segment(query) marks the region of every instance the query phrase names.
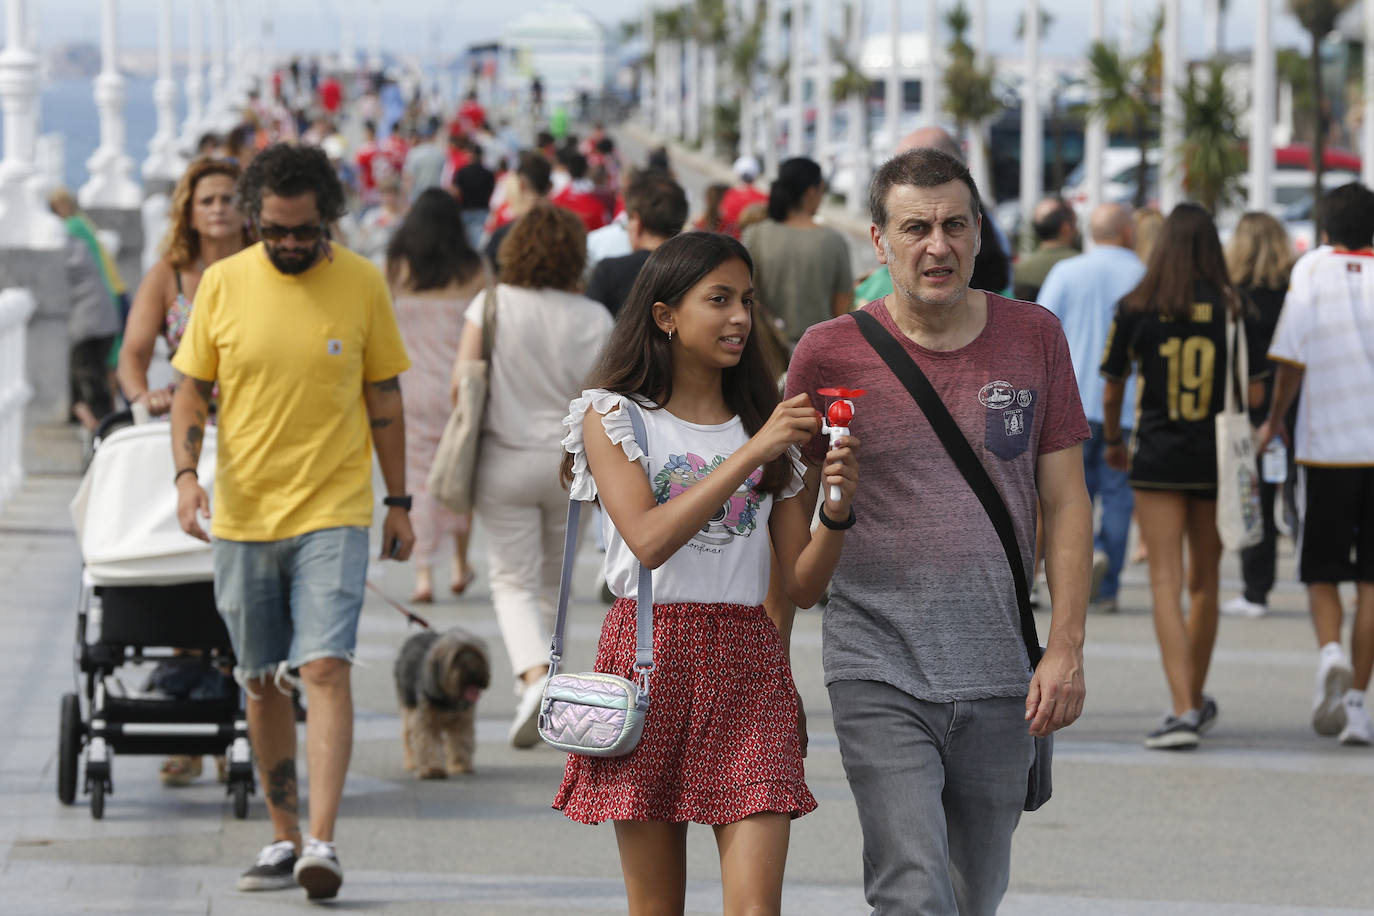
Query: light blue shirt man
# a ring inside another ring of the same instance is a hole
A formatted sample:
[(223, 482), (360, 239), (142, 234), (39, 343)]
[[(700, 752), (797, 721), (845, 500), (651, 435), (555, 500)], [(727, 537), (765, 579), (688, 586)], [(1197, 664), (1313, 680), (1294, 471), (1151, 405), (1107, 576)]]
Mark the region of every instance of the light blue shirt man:
[[(1088, 420), (1100, 424), (1103, 419), (1103, 380), (1100, 369), (1104, 348), (1118, 302), (1138, 284), (1144, 273), (1144, 266), (1132, 250), (1121, 245), (1097, 243), (1091, 251), (1062, 261), (1051, 267), (1037, 301), (1060, 319), (1067, 339), (1085, 413)], [(1124, 402), (1128, 411), (1133, 410), (1135, 402), (1135, 380), (1133, 374), (1127, 383)]]
[[(1060, 319), (1066, 335), (1084, 409), (1093, 436), (1083, 447), (1085, 480), (1091, 498), (1101, 500), (1101, 521), (1096, 535), (1090, 610), (1116, 611), (1120, 572), (1124, 564), (1134, 499), (1126, 474), (1106, 466), (1103, 427), (1103, 380), (1099, 368), (1118, 302), (1139, 283), (1145, 268), (1130, 247), (1133, 227), (1128, 209), (1119, 204), (1105, 204), (1095, 209), (1090, 220), (1094, 248), (1085, 254), (1062, 260), (1050, 269), (1037, 300)], [(1124, 402), (1131, 411), (1136, 399), (1134, 375), (1127, 382)], [(1130, 427), (1131, 412), (1123, 417), (1123, 427)], [(1123, 428), (1122, 435), (1129, 436), (1129, 429)]]

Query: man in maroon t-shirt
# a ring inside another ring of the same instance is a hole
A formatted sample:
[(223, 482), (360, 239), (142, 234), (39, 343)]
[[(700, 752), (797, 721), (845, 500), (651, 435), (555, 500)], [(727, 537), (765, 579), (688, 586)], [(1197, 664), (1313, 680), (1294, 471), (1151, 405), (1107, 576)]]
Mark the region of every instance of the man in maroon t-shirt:
[[(1032, 672), (1021, 634), (1014, 580), (995, 527), (911, 396), (847, 315), (811, 327), (799, 342), (788, 370), (787, 397), (806, 392), (823, 411), (819, 388), (865, 388), (849, 427), (863, 440), (862, 481), (855, 497), (852, 524), (823, 617), (823, 659), (837, 737), (863, 829), (866, 897), (876, 912), (993, 914), (1008, 885), (1011, 837), (1025, 803), (1034, 737), (1070, 725), (1081, 713), (1085, 693), (1082, 655), (1092, 547), (1091, 507), (1084, 481), (1080, 444), (1089, 435), (1062, 326), (1045, 308), (969, 288), (980, 236), (977, 189), (962, 162), (946, 153), (926, 147), (899, 154), (875, 175), (871, 235), (879, 261), (889, 266), (895, 292), (864, 307), (921, 367), (1007, 504), (1027, 579), (1033, 568), (1037, 504), (1042, 515), (1053, 610), (1043, 658)], [(806, 451), (812, 495), (827, 442), (818, 436)]]

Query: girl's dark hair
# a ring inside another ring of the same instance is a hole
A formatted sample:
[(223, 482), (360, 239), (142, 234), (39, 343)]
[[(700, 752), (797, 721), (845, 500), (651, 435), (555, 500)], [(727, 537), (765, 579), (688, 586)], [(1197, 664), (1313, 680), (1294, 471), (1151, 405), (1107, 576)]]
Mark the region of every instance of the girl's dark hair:
[(1123, 298), (1124, 305), (1131, 311), (1152, 312), (1177, 320), (1187, 320), (1196, 299), (1195, 287), (1201, 281), (1213, 287), (1220, 293), (1223, 304), (1239, 318), (1241, 303), (1231, 282), (1224, 255), (1214, 222), (1206, 209), (1194, 203), (1182, 203), (1175, 207), (1166, 219), (1151, 253), (1145, 274), (1136, 288)]
[(804, 194), (812, 188), (824, 184), (820, 165), (811, 159), (803, 157), (795, 157), (781, 163), (777, 179), (771, 183), (768, 204), (768, 214), (771, 219), (777, 222), (785, 221), (790, 213), (801, 205)]
[(295, 197), (307, 193), (313, 193), (322, 222), (334, 223), (346, 212), (343, 188), (336, 172), (321, 148), (308, 145), (296, 145), (280, 142), (268, 146), (255, 156), (240, 178), (236, 190), (235, 208), (255, 224), (260, 219), (263, 196)]
[[(753, 262), (743, 244), (728, 235), (693, 231), (673, 237), (654, 250), (644, 264), (620, 312), (610, 338), (585, 387), (599, 388), (662, 406), (671, 400), (674, 364), (671, 344), (654, 319), (653, 308), (657, 302), (676, 308), (688, 292), (719, 266), (735, 258), (743, 262), (752, 276)], [(738, 364), (722, 371), (722, 391), (728, 408), (740, 417), (746, 432), (752, 436), (762, 428), (779, 402), (776, 373), (766, 358), (755, 333), (750, 331)], [(765, 467), (759, 490), (778, 495), (789, 482), (793, 468), (786, 452)], [(564, 454), (562, 480), (572, 482), (572, 455)]]
[(462, 225), (461, 209), (451, 195), (437, 188), (428, 188), (420, 194), (391, 238), (386, 250), (386, 269), (388, 281), (395, 285), (403, 279), (407, 289), (416, 292), (446, 288), (453, 283), (464, 283), (482, 268), (481, 256), (470, 246)]

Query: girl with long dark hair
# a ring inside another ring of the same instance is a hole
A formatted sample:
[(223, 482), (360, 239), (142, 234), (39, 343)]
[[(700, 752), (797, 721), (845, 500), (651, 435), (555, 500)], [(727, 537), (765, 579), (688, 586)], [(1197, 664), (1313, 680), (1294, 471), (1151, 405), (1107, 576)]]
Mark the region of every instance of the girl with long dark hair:
[(467, 305), (483, 287), (484, 273), (480, 256), (472, 249), (463, 230), (460, 207), (452, 196), (435, 187), (422, 192), (393, 234), (386, 249), (386, 271), (400, 330), (413, 366), (403, 374), (407, 472), (413, 498), (410, 516), (416, 537), (412, 557), (416, 566), (413, 601), (426, 602), (433, 600), (432, 563), (442, 540), (451, 537), (454, 543), (450, 587), (452, 593), (463, 593), (473, 576), (467, 557), (472, 514), (458, 515), (439, 504), (427, 491), (427, 478), (451, 407), (450, 374), (459, 348)]
[[(654, 668), (650, 676), (653, 702), (640, 743), (629, 755), (610, 759), (571, 755), (554, 806), (585, 824), (614, 821), (631, 914), (681, 911), (684, 902), (687, 822), (711, 824), (720, 849), (726, 912), (779, 913), (790, 820), (816, 807), (803, 779), (800, 710), (788, 659), (792, 611), (771, 620), (762, 605), (770, 581), (770, 539), (783, 590), (794, 603), (807, 608), (819, 600), (840, 555), (858, 477), (856, 438), (841, 439), (822, 470), (807, 473), (797, 450), (819, 431), (819, 419), (806, 394), (780, 403), (773, 375), (752, 331), (754, 299), (750, 255), (734, 238), (689, 232), (666, 242), (646, 261), (589, 385), (564, 419), (564, 475), (575, 499), (600, 498), (605, 517), (607, 583), (616, 596), (602, 629), (595, 668), (628, 676), (635, 661), (636, 573), (640, 563), (654, 570)], [(812, 535), (809, 499), (793, 497), (822, 485), (840, 495), (822, 506), (822, 526)], [(638, 403), (647, 431), (647, 455), (635, 443), (627, 401)]]
[[(1129, 471), (1142, 538), (1147, 546), (1155, 628), (1172, 703), (1161, 724), (1144, 739), (1147, 747), (1159, 749), (1192, 748), (1217, 719), (1216, 701), (1203, 693), (1216, 635), (1221, 544), (1216, 525), (1217, 462), (1214, 417), (1224, 408), (1225, 386), (1234, 377), (1226, 350), (1228, 318), (1245, 322), (1249, 362), (1253, 376), (1263, 376), (1264, 358), (1260, 333), (1242, 307), (1242, 301), (1230, 279), (1215, 226), (1206, 209), (1187, 203), (1178, 205), (1166, 219), (1140, 284), (1120, 302), (1103, 358), (1105, 459), (1111, 467)], [(1121, 435), (1122, 398), (1126, 376), (1133, 370), (1140, 372), (1137, 417), (1129, 450)], [(1186, 620), (1181, 603), (1184, 540), (1187, 544), (1189, 610)], [(1250, 403), (1263, 399), (1262, 384), (1250, 384)]]

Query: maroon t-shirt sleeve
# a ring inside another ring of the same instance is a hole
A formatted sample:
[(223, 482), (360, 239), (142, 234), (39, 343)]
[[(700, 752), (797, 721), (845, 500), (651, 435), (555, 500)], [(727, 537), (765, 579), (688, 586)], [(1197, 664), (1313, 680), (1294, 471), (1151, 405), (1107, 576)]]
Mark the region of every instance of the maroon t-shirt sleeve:
[[(795, 348), (789, 364), (785, 390), (785, 399), (789, 399), (801, 393), (807, 393), (816, 410), (821, 411), (825, 409), (824, 399), (816, 392), (827, 384), (820, 379), (825, 370), (822, 363), (826, 350), (822, 337), (832, 330), (827, 323), (807, 330)], [(802, 457), (809, 465), (821, 465), (828, 450), (828, 437), (819, 434), (801, 448)]]
[(1089, 438), (1090, 432), (1082, 404), (1066, 338), (1058, 319), (1042, 324), (1042, 332), (1047, 360), (1047, 381), (1050, 396), (1043, 401), (1048, 406), (1039, 441), (1038, 454), (1046, 454), (1070, 447)]

